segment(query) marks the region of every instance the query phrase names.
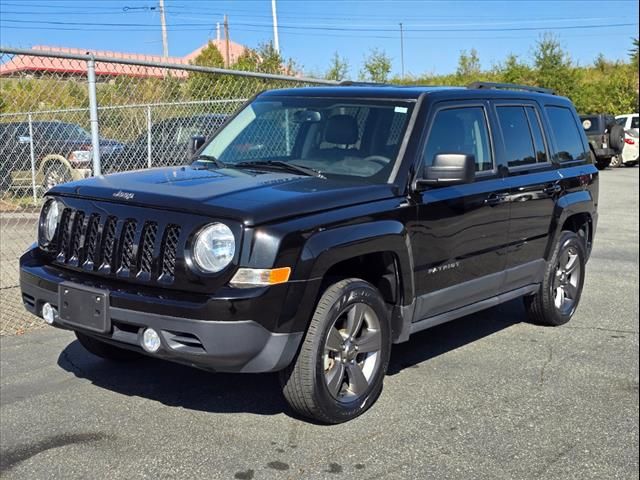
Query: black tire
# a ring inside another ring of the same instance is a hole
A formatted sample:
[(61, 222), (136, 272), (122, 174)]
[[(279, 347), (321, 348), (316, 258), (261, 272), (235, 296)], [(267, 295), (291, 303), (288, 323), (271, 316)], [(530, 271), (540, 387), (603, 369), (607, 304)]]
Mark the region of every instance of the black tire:
[(596, 162), (596, 168), (599, 170), (605, 170), (610, 164), (611, 160), (609, 159), (606, 160), (602, 159), (598, 159)]
[(92, 337), (76, 331), (75, 334), (79, 342), (86, 350), (95, 355), (104, 359), (120, 362), (129, 361), (141, 358), (141, 354), (127, 349), (119, 348), (101, 341)]
[[(379, 397), (388, 365), (391, 346), (391, 335), (388, 310), (379, 291), (368, 282), (353, 278), (340, 281), (328, 287), (320, 298), (297, 357), (288, 368), (279, 373), (284, 395), (290, 406), (300, 415), (322, 423), (335, 424), (350, 420), (364, 413)], [(373, 336), (379, 341), (379, 349), (372, 353), (358, 353), (358, 341)], [(362, 312), (364, 308), (368, 314), (361, 313), (360, 327), (349, 337), (349, 318), (357, 318), (358, 314), (351, 315), (352, 310)], [(362, 388), (350, 389), (360, 378), (355, 369), (364, 372), (367, 363), (374, 361), (365, 384), (359, 383)], [(333, 336), (332, 332), (337, 333), (342, 342), (342, 347), (327, 353)], [(378, 320), (378, 329), (370, 329), (370, 319)], [(333, 384), (335, 392), (331, 393), (329, 384)], [(339, 329), (339, 325), (345, 325), (344, 331)], [(352, 360), (348, 360), (350, 354), (355, 355)], [(336, 373), (330, 378), (334, 369)]]
[(46, 191), (54, 186), (71, 181), (72, 179), (71, 173), (67, 167), (61, 163), (55, 162), (46, 168), (43, 181), (43, 189)]
[(609, 134), (609, 147), (615, 149), (620, 154), (625, 144), (624, 140), (625, 138), (625, 133), (624, 129), (621, 125), (615, 124), (610, 127)]
[[(577, 309), (584, 284), (586, 256), (585, 241), (572, 231), (562, 231), (552, 256), (546, 267), (544, 279), (537, 293), (524, 299), (529, 318), (532, 322), (543, 325), (554, 326), (563, 325), (569, 321)], [(567, 288), (572, 294), (566, 298), (562, 293), (562, 302), (557, 302), (557, 288), (562, 288), (561, 284), (564, 277), (557, 272), (567, 269), (561, 269), (565, 253), (567, 255), (575, 254), (575, 271), (578, 275), (573, 285), (572, 275), (568, 276)], [(565, 304), (565, 300), (572, 300), (571, 304)], [(563, 304), (558, 307), (558, 303)]]

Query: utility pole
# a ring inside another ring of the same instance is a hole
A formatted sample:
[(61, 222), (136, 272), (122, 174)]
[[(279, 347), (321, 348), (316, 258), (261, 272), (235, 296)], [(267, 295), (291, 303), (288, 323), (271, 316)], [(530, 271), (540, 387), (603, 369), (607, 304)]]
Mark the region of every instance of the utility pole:
[(169, 55), (168, 41), (166, 23), (164, 0), (159, 0), (159, 7), (161, 23), (162, 33), (163, 57), (168, 57)]
[(230, 48), (229, 31), (228, 18), (226, 14), (224, 16), (224, 23), (223, 23), (225, 39), (225, 67), (229, 69), (230, 63)]
[(274, 37), (274, 46), (275, 50), (279, 55), (280, 51), (279, 40), (278, 30), (277, 15), (276, 4), (276, 0), (271, 0), (272, 10), (273, 25)]
[(403, 23), (401, 22), (399, 23), (400, 31), (400, 39), (401, 59), (401, 77), (403, 80), (405, 76), (404, 61), (404, 52), (403, 31)]

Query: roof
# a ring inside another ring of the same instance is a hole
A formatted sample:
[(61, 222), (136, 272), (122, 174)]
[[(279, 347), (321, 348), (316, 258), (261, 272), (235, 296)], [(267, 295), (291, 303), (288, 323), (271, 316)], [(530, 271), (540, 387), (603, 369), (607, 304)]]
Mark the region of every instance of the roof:
[(498, 99), (503, 98), (507, 99), (512, 98), (529, 99), (533, 98), (566, 99), (555, 95), (518, 90), (480, 88), (482, 89), (450, 86), (412, 86), (373, 84), (369, 85), (355, 84), (351, 85), (316, 87), (310, 87), (274, 90), (265, 91), (261, 96), (307, 96), (349, 98), (379, 98), (416, 100), (423, 94), (427, 94), (431, 97), (438, 97), (452, 99), (493, 98)]
[[(70, 74), (86, 75), (86, 63), (81, 60), (56, 57), (40, 57), (29, 55), (14, 55), (10, 60), (0, 66), (0, 75), (11, 75), (20, 73), (51, 72)], [(183, 57), (163, 57), (159, 55), (150, 55), (111, 51), (104, 51), (73, 48), (64, 48), (40, 45), (32, 47), (32, 50), (81, 55), (90, 53), (98, 57), (105, 57), (138, 61), (188, 65), (195, 59), (208, 44), (207, 43)], [(117, 76), (121, 75), (143, 77), (152, 77), (163, 78), (166, 74), (166, 70), (157, 67), (101, 62), (96, 62), (96, 76)], [(242, 45), (230, 40), (229, 45), (229, 59), (232, 63), (247, 49)], [(225, 57), (226, 45), (223, 40), (210, 40)], [(188, 71), (176, 70), (173, 75), (179, 78), (188, 76)]]

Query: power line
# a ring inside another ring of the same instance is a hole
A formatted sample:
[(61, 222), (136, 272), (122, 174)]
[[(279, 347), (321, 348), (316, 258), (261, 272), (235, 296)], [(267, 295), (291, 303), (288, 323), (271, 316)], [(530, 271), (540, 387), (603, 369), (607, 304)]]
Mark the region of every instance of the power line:
[[(636, 23), (611, 23), (607, 24), (575, 25), (556, 26), (554, 27), (547, 26), (541, 27), (508, 27), (486, 28), (468, 28), (463, 24), (458, 25), (459, 29), (444, 28), (440, 27), (436, 28), (406, 28), (405, 31), (410, 32), (485, 32), (563, 30), (587, 28), (598, 28), (613, 27), (634, 26), (639, 25)], [(111, 23), (101, 22), (97, 23), (87, 22), (73, 22), (45, 20), (30, 20), (2, 19), (1, 21), (6, 23), (55, 25), (76, 26), (101, 26), (124, 27), (154, 27), (150, 24), (136, 23)], [(351, 27), (341, 27), (302, 25), (279, 25), (279, 28), (295, 30), (306, 30), (364, 32), (376, 31), (393, 32), (398, 28), (387, 28)], [(171, 27), (204, 27), (211, 28), (208, 24), (198, 23), (176, 23), (166, 26)], [(257, 27), (263, 27), (272, 28), (272, 25), (261, 23), (245, 23), (240, 22), (233, 24), (238, 26)]]

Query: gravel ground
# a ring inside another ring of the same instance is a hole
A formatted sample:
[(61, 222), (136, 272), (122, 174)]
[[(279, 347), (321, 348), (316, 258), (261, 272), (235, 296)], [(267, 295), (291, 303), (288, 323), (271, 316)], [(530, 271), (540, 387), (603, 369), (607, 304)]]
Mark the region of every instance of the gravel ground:
[(276, 376), (212, 374), (146, 358), (133, 368), (105, 363), (85, 352), (70, 333), (47, 328), (22, 336), (1, 338), (0, 475), (4, 478), (211, 478), (250, 479), (383, 478), (590, 479), (638, 478), (638, 168), (602, 171), (600, 221), (581, 306), (570, 324), (556, 329), (528, 325), (520, 300), (415, 335), (409, 343), (394, 347), (391, 368), (381, 399), (367, 414), (347, 424), (321, 427), (292, 417), (279, 393)]

